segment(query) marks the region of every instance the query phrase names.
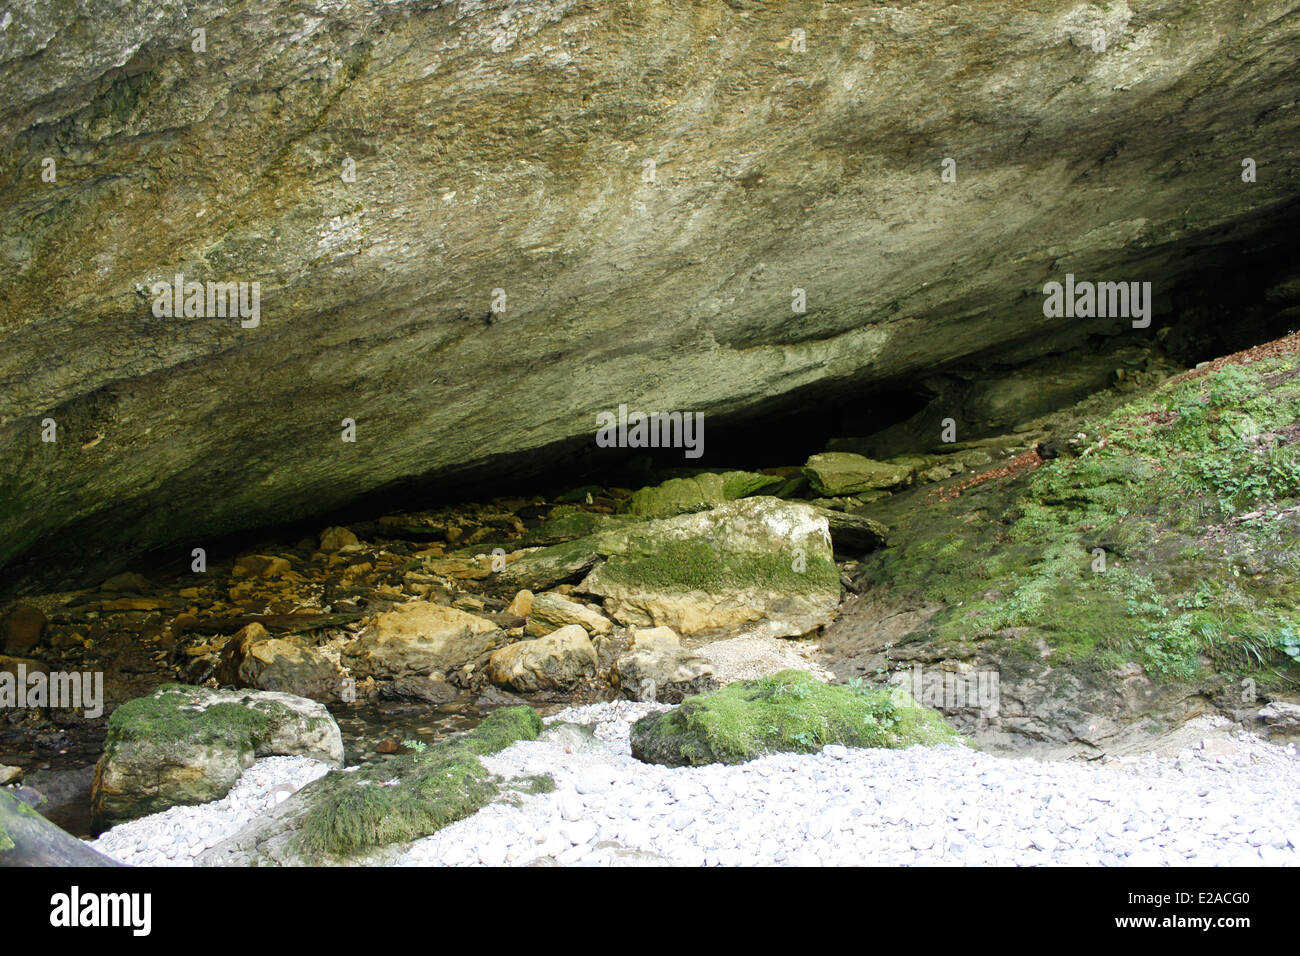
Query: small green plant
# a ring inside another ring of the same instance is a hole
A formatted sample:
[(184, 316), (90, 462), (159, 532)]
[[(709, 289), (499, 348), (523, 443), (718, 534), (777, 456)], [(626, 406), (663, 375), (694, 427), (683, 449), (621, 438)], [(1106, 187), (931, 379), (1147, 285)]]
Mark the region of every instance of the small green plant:
[(1300, 663), (1300, 633), (1290, 627), (1285, 627), (1282, 631), (1278, 639), (1279, 648), (1293, 661)]
[(428, 746), (426, 742), (421, 740), (409, 738), (403, 741), (403, 745), (418, 754), (422, 754), (426, 751)]

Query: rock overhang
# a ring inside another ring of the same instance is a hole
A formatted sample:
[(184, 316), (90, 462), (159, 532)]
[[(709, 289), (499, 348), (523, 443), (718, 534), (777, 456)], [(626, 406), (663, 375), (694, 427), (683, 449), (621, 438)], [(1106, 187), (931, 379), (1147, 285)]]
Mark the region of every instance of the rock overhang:
[[(1161, 2), (1094, 15), (1072, 3), (909, 6), (697, 3), (683, 12), (651, 1), (605, 10), (564, 2), (465, 8), (347, 5), (326, 16), (276, 2), (252, 11), (205, 3), (183, 15), (146, 5), (101, 4), (103, 31), (77, 31), (71, 7), (20, 12), (0, 57), (9, 92), (0, 114), (6, 157), (0, 252), (11, 268), (0, 284), (1, 565), (75, 549), (123, 554), (318, 513), (419, 475), (470, 473), (595, 433), (594, 414), (620, 405), (734, 415), (839, 381), (872, 385), (982, 354), (1033, 355), (1035, 342), (1057, 343), (1059, 327), (1042, 315), (1037, 290), (1065, 274), (1154, 279), (1162, 296), (1225, 249), (1286, 217), (1295, 188), (1281, 175), (1300, 151), (1288, 50), (1295, 49), (1294, 2), (1275, 0), (1245, 19), (1227, 10)], [(197, 281), (261, 282), (262, 321), (155, 317), (142, 287), (178, 272)], [(1256, 183), (1240, 181), (1245, 157), (1262, 164)], [(44, 418), (59, 423), (59, 442), (39, 441)], [(339, 440), (343, 419), (357, 422), (357, 443)], [(206, 27), (207, 52), (192, 50), (192, 29)], [(792, 290), (805, 290), (806, 312), (792, 311)], [(59, 171), (53, 183), (40, 179), (46, 157)], [(955, 160), (956, 182), (942, 181), (946, 158)]]

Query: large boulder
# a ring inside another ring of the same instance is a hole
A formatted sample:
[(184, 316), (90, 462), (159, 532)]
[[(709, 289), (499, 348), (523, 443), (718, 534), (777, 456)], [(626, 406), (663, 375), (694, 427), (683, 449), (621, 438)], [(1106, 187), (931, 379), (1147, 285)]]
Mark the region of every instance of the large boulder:
[(857, 747), (901, 748), (915, 745), (964, 744), (963, 738), (934, 710), (919, 705), (903, 688), (859, 689), (822, 683), (804, 670), (787, 670), (757, 680), (736, 682), (710, 693), (690, 698), (671, 711), (646, 716), (633, 725), (631, 737), (632, 754), (642, 761), (673, 766), (695, 766), (713, 763), (737, 764), (768, 754), (782, 752), (814, 753), (829, 744)]
[(573, 623), (542, 637), (515, 642), (492, 653), (488, 665), (488, 676), (495, 683), (520, 692), (530, 692), (568, 688), (585, 678), (595, 675), (597, 663), (596, 651), (583, 627)]
[(830, 622), (840, 599), (839, 573), (834, 563), (826, 519), (809, 506), (762, 496), (724, 503), (708, 511), (654, 521), (596, 543), (605, 558), (581, 581), (580, 590), (605, 598), (606, 611), (621, 623), (646, 627), (666, 625), (683, 634), (715, 631), (761, 621), (777, 636), (800, 636)]
[(259, 624), (255, 622), (246, 626), (230, 638), (222, 648), (215, 676), (219, 682), (239, 687), (282, 692), (326, 702), (338, 699), (342, 690), (341, 675), (336, 666), (315, 649), (290, 639), (274, 638)]
[(438, 673), (446, 674), (475, 660), (489, 649), (502, 634), (494, 623), (476, 615), (455, 608), (423, 601), (413, 601), (377, 616), (370, 626), (343, 650), (343, 660), (355, 676), (381, 679)]
[(321, 703), (283, 693), (252, 691), (223, 691), (185, 685), (166, 685), (151, 695), (123, 703), (110, 717), (103, 753), (97, 765), (92, 786), (92, 814), (97, 825), (110, 824), (164, 810), (171, 806), (203, 803), (223, 797), (258, 756), (303, 755), (338, 766), (345, 756), (339, 727)]

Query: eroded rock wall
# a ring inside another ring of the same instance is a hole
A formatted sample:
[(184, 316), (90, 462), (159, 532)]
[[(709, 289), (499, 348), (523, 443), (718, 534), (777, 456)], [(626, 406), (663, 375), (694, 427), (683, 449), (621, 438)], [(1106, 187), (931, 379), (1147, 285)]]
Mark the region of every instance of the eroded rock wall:
[[(891, 379), (1005, 345), (1032, 355), (1036, 340), (1059, 342), (1063, 322), (1042, 316), (1041, 286), (1066, 274), (1154, 282), (1157, 323), (1171, 321), (1170, 290), (1214, 257), (1214, 243), (1242, 239), (1295, 195), (1298, 0), (1084, 4), (1071, 0), (927, 2), (438, 2), (78, 3), (29, 0), (6, 7), (0, 38), (0, 565), (78, 549), (90, 559), (321, 512), (408, 476), (440, 473), (593, 433), (596, 412), (617, 407), (731, 413), (821, 381)], [(188, 281), (260, 282), (260, 319), (155, 317), (150, 287), (179, 273)], [(340, 441), (342, 419), (356, 420), (357, 442)], [(1256, 183), (1241, 181), (1243, 158), (1259, 164)], [(43, 419), (56, 420), (57, 442), (41, 442)], [(1080, 338), (1114, 321), (1070, 325)], [(793, 289), (806, 290), (806, 312), (792, 310)], [(956, 182), (942, 181), (944, 159), (955, 160)]]

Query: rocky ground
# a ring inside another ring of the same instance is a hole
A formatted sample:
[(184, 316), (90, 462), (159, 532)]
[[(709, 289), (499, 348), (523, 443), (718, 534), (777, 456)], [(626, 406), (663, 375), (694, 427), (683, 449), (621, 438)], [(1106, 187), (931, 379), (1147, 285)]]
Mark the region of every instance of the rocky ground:
[[(772, 824), (785, 806), (809, 812), (758, 830), (791, 846), (731, 847), (767, 860), (798, 851), (825, 806), (844, 806), (851, 827), (834, 845), (892, 860), (944, 859), (1099, 861), (1216, 859), (1290, 852), (1290, 830), (1265, 807), (1295, 775), (1285, 747), (1299, 729), (1300, 622), (1293, 604), (1300, 557), (1293, 547), (1300, 494), (1300, 336), (1294, 335), (1180, 374), (1149, 355), (1117, 370), (1111, 388), (1003, 432), (908, 453), (934, 410), (871, 437), (838, 439), (800, 464), (731, 472), (646, 466), (620, 481), (379, 516), (295, 540), (271, 537), (196, 569), (144, 569), (115, 575), (97, 588), (30, 596), (0, 608), (1, 671), (102, 671), (109, 722), (54, 708), (8, 708), (0, 717), (0, 777), (78, 835), (173, 805), (182, 843), (151, 815), (107, 837), (130, 857), (128, 834), (168, 861), (223, 845), (252, 810), (238, 795), (220, 820), (191, 831), (186, 805), (221, 797), (255, 757), (310, 754), (307, 731), (274, 742), (241, 708), (266, 691), (295, 695), (337, 724), (329, 758), (382, 782), (385, 765), (410, 770), (406, 812), (423, 801), (424, 750), (508, 707), (527, 704), (546, 717), (573, 705), (605, 708), (604, 749), (577, 738), (474, 751), (507, 777), (533, 766), (551, 775), (557, 794), (499, 794), (480, 779), (475, 801), (422, 830), (418, 812), (405, 818), (418, 834), (474, 814), (408, 851), (405, 860), (457, 859), (458, 846), (525, 863), (531, 857), (586, 858), (578, 844), (562, 848), (547, 815), (564, 798), (563, 824), (597, 855), (651, 854), (719, 859), (746, 828), (738, 812)], [(620, 716), (792, 668), (862, 694), (908, 683), (917, 669), (943, 679), (999, 675), (994, 700), (980, 703), (915, 694), (983, 752), (931, 749), (813, 754), (820, 734), (794, 727), (778, 751), (744, 766), (678, 771), (631, 761)], [(681, 846), (655, 835), (659, 806), (699, 818)], [(268, 785), (297, 792), (306, 764), (257, 764)], [(175, 682), (180, 706), (120, 706)], [(585, 771), (611, 774), (605, 792), (581, 783)], [(166, 780), (147, 771), (153, 763), (189, 770)], [(1022, 846), (1028, 831), (1051, 834), (1055, 844)], [(717, 796), (714, 781), (738, 782), (735, 800)], [(449, 836), (483, 824), (482, 839)], [(211, 719), (190, 723), (200, 700)], [(1137, 758), (1107, 769), (1098, 758)], [(501, 841), (516, 829), (533, 842)]]
[[(1175, 756), (1147, 755), (1097, 763), (1008, 759), (954, 747), (872, 750), (829, 747), (818, 755), (773, 755), (740, 765), (672, 769), (638, 762), (629, 753), (629, 721), (665, 705), (613, 702), (564, 710), (541, 739), (519, 743), (483, 761), (506, 778), (550, 773), (556, 791), (498, 802), (416, 843), (395, 861), (402, 865), (741, 865), (1248, 865), (1300, 865), (1300, 757), (1294, 744), (1283, 747), (1225, 729), (1227, 721), (1203, 720), (1191, 729), (1205, 736)], [(199, 807), (179, 808), (116, 827), (92, 845), (128, 864), (183, 865), (328, 768), (300, 758), (269, 758), (248, 771), (227, 798)]]

